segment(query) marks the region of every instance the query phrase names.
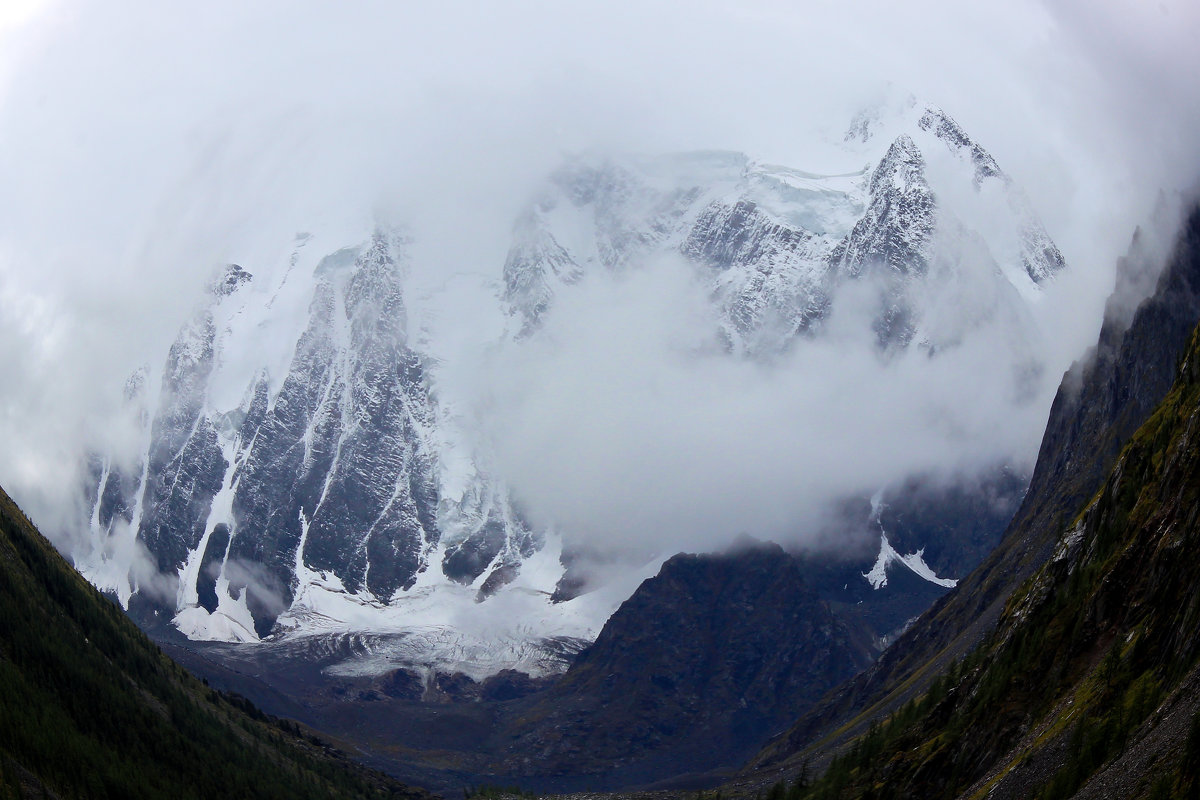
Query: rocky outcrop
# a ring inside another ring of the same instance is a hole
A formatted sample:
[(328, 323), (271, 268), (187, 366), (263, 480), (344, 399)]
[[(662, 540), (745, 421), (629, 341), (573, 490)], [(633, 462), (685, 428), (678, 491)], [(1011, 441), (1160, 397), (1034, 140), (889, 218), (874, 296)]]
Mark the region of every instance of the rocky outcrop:
[[(379, 233), (364, 249), (335, 252), (318, 266), (308, 322), (295, 347), (288, 373), (273, 398), (265, 371), (253, 380), (239, 409), (217, 410), (208, 401), (210, 378), (219, 359), (216, 314), (252, 277), (234, 265), (212, 286), (211, 301), (181, 332), (168, 355), (144, 464), (146, 479), (132, 503), (125, 486), (128, 477), (110, 468), (98, 482), (98, 524), (108, 529), (117, 514), (138, 523), (137, 537), (154, 556), (161, 572), (182, 574), (184, 601), (194, 591), (197, 603), (211, 613), (220, 605), (219, 592), (246, 603), (258, 635), (265, 635), (291, 600), (302, 568), (325, 574), (352, 593), (362, 591), (382, 600), (412, 584), (438, 538), (435, 457), (426, 442), (433, 412), (422, 361), (408, 346), (401, 280), (402, 241)], [(228, 511), (213, 508), (218, 492), (228, 492)], [(491, 564), (485, 559), (472, 577)]]
[(844, 242), (833, 252), (831, 259), (843, 273), (850, 277), (857, 277), (869, 270), (890, 271), (899, 275), (922, 274), (928, 270), (928, 249), (935, 227), (935, 200), (925, 176), (925, 161), (921, 152), (909, 136), (901, 136), (893, 143), (871, 175), (868, 187), (870, 201), (863, 218), (857, 222)]
[(1024, 194), (1014, 186), (1009, 176), (1002, 171), (992, 156), (968, 136), (958, 124), (940, 109), (930, 107), (925, 111), (918, 122), (919, 129), (932, 133), (957, 155), (970, 161), (974, 169), (974, 182), (976, 189), (981, 189), (989, 181), (997, 181), (1003, 185), (1005, 195), (1018, 226), (1021, 262), (1025, 272), (1032, 281), (1038, 283), (1050, 277), (1065, 266), (1064, 258), (1037, 218)]
[(182, 562), (188, 551), (196, 546), (202, 537), (212, 498), (220, 487), (225, 465), (212, 422), (203, 413), (207, 379), (213, 367), (215, 327), (211, 312), (205, 309), (185, 327), (169, 352), (160, 390), (159, 410), (153, 422), (147, 470), (147, 486), (143, 495), (139, 537), (156, 557), (160, 570), (167, 570)]
[(746, 342), (754, 352), (764, 349), (770, 343), (786, 342), (815, 325), (828, 313), (830, 302), (829, 289), (822, 279), (830, 247), (827, 237), (773, 220), (747, 198), (729, 204), (717, 200), (701, 211), (680, 247), (682, 254), (718, 274), (717, 282), (729, 343)]
[(497, 767), (498, 774), (592, 776), (593, 782), (616, 786), (737, 763), (764, 736), (830, 687), (863, 667), (870, 659), (804, 580), (799, 564), (777, 546), (748, 543), (724, 555), (678, 555), (667, 561), (657, 576), (644, 582), (610, 619), (593, 646), (581, 654), (563, 678), (515, 716), (508, 759)]
[[(268, 566), (288, 600), (298, 565), (334, 576), (351, 592), (363, 590), (382, 600), (413, 583), (429, 547), (439, 539), (436, 521), (437, 496), (433, 458), (423, 436), (431, 421), (431, 407), (420, 358), (406, 346), (406, 322), (395, 243), (380, 234), (359, 254), (329, 257), (320, 267), (308, 327), (298, 342), (290, 371), (272, 407), (263, 413), (260, 387), (255, 387), (246, 421), (262, 416), (254, 430), (246, 429), (233, 502), (233, 523), (229, 557)], [(270, 627), (269, 608), (259, 609)]]

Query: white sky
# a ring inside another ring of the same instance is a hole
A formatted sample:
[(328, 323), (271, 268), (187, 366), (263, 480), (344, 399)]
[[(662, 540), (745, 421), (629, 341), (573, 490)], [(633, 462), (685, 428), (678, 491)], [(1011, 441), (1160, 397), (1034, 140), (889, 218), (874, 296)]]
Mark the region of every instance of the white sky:
[(213, 265), (243, 258), (317, 224), (384, 209), (454, 242), (427, 268), (499, 273), (511, 219), (537, 181), (566, 153), (596, 147), (628, 150), (737, 149), (759, 159), (815, 171), (835, 167), (821, 142), (887, 82), (947, 109), (1024, 188), (1073, 269), (1067, 287), (1079, 297), (1055, 335), (1077, 351), (1094, 337), (1115, 260), (1160, 193), (1191, 189), (1200, 170), (1200, 5), (1191, 0), (1148, 3), (1131, 0), (1012, 0), (986, 3), (825, 1), (789, 2), (453, 2), (77, 2), (0, 0), (0, 367), (6, 379), (0, 390), (0, 484), (33, 503), (67, 474), (71, 455), (135, 365), (158, 359)]

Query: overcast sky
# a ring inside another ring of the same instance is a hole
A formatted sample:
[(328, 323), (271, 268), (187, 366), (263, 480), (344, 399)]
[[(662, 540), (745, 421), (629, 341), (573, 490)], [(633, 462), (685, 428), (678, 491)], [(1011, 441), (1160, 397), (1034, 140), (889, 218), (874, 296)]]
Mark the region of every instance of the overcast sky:
[(451, 244), (426, 260), (424, 270), (499, 273), (513, 216), (563, 154), (583, 150), (736, 149), (761, 160), (816, 171), (838, 166), (819, 142), (889, 84), (946, 108), (1023, 187), (1072, 267), (1065, 285), (1074, 294), (1051, 336), (1063, 351), (1078, 352), (1094, 337), (1116, 259), (1159, 195), (1191, 189), (1200, 171), (1200, 6), (1193, 1), (1071, 0), (1064, 2), (711, 2), (307, 3), (27, 2), (0, 5), (0, 375), (0, 482), (35, 510), (48, 508), (81, 440), (99, 424), (131, 368), (160, 357), (213, 265), (247, 259), (305, 229), (379, 213), (412, 220)]

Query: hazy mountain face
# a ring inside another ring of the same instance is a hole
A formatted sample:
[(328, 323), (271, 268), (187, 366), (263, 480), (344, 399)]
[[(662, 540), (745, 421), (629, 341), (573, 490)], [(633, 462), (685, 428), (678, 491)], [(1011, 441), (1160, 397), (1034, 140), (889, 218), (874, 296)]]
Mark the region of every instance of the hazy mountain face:
[[(149, 600), (191, 638), (249, 642), (274, 631), (447, 629), (452, 643), (414, 657), (436, 662), (467, 641), (519, 655), (524, 645), (556, 637), (591, 639), (618, 602), (675, 549), (718, 546), (744, 531), (818, 551), (861, 551), (868, 566), (880, 544), (878, 524), (832, 522), (831, 504), (878, 494), (915, 476), (936, 482), (957, 469), (966, 479), (1022, 458), (1043, 398), (1036, 303), (1065, 262), (1021, 194), (988, 153), (942, 111), (910, 103), (858, 116), (841, 147), (864, 168), (849, 174), (824, 175), (756, 163), (735, 152), (571, 158), (545, 181), (513, 226), (511, 245), (489, 286), (462, 276), (414, 295), (410, 274), (432, 244), (414, 227), (298, 235), (282, 261), (226, 267), (164, 357), (129, 380), (126, 403), (135, 446), (90, 457), (90, 534), (75, 560), (91, 579), (127, 604)], [(904, 554), (890, 548), (885, 533), (878, 562), (904, 564), (937, 586), (953, 583), (922, 562), (923, 541), (903, 541)], [(970, 205), (942, 200), (962, 195), (1001, 210), (982, 231)]]

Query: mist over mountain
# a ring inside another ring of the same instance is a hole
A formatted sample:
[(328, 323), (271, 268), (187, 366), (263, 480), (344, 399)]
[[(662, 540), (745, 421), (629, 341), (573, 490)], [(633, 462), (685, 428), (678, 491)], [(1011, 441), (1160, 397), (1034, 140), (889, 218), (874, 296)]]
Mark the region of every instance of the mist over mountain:
[[(509, 247), (512, 223), (565, 154), (591, 151), (663, 153), (722, 148), (749, 153), (753, 160), (827, 174), (861, 171), (867, 159), (836, 158), (849, 118), (879, 99), (884, 80), (944, 107), (1024, 190), (1074, 272), (1046, 338), (1062, 348), (1062, 367), (1094, 338), (1115, 258), (1162, 191), (1191, 181), (1187, 135), (1196, 104), (1189, 101), (1187, 33), (1196, 23), (1189, 3), (1135, 12), (1027, 2), (947, 11), (934, 5), (888, 10), (834, 6), (795, 11), (775, 6), (732, 14), (720, 8), (681, 9), (670, 3), (643, 3), (623, 17), (594, 6), (573, 10), (525, 6), (486, 12), (471, 8), (294, 13), (282, 5), (246, 9), (232, 3), (202, 17), (133, 2), (114, 15), (101, 3), (48, 4), (5, 31), (1, 120), (5, 142), (2, 250), (5, 337), (25, 344), (6, 353), (6, 366), (24, 376), (6, 398), (6, 483), (56, 536), (66, 536), (81, 512), (46, 488), (84, 439), (113, 429), (126, 378), (142, 365), (155, 364), (219, 266), (283, 261), (297, 232), (327, 233), (340, 247), (364, 242), (374, 218), (426, 228), (413, 277), (419, 295), (461, 273), (493, 276)], [(745, 68), (730, 71), (718, 51)]]
[[(221, 3), (198, 11), (142, 2), (36, 0), (0, 10), (0, 479), (91, 584), (204, 677), (347, 739), (403, 777), (456, 790), (480, 776), (521, 775), (559, 789), (653, 781), (690, 769), (728, 768), (802, 713), (810, 728), (874, 693), (873, 676), (903, 674), (914, 638), (962, 640), (1000, 612), (992, 574), (1036, 571), (1042, 550), (1003, 536), (1015, 512), (1079, 500), (1034, 470), (1074, 475), (1072, 441), (1116, 447), (1133, 418), (1080, 434), (1072, 419), (1107, 420), (1126, 384), (1153, 400), (1133, 358), (1109, 387), (1081, 378), (1109, 368), (1107, 343), (1136, 340), (1200, 175), (1199, 12), (1183, 1), (1143, 8), (1036, 0), (948, 9), (930, 0), (885, 9), (868, 2), (685, 6), (676, 2), (408, 6)], [(817, 706), (822, 691), (866, 668), (833, 705)], [(931, 605), (951, 623), (918, 622)], [(1087, 474), (1099, 481), (1116, 450)]]
[[(90, 523), (73, 552), (79, 568), (128, 607), (134, 596), (163, 610), (177, 629), (197, 640), (254, 641), (273, 632), (440, 627), (457, 641), (466, 618), (502, 611), (516, 639), (591, 638), (632, 585), (677, 549), (722, 547), (744, 532), (813, 551), (862, 551), (875, 534), (831, 519), (847, 500), (877, 496), (914, 478), (962, 484), (999, 469), (1025, 470), (1049, 390), (1038, 307), (1067, 264), (1023, 196), (993, 158), (944, 112), (909, 99), (856, 116), (844, 146), (869, 164), (855, 173), (828, 176), (754, 163), (738, 153), (569, 159), (516, 220), (499, 290), (474, 309), (474, 320), (498, 320), (473, 342), (446, 320), (457, 304), (489, 297), (462, 278), (410, 302), (408, 276), (419, 256), (420, 228), (376, 228), (361, 245), (303, 232), (285, 262), (228, 266), (167, 352), (165, 363), (136, 372), (127, 387), (128, 447), (93, 451), (86, 486)], [(908, 561), (882, 538), (881, 551), (940, 586), (954, 582), (929, 570), (920, 553), (958, 545), (950, 533), (943, 542), (912, 538)], [(969, 227), (970, 212), (941, 202), (942, 192), (986, 198), (998, 207), (984, 231)], [(596, 575), (596, 559), (620, 568), (610, 580)]]
[[(997, 797), (1189, 796), (1197, 792), (1194, 751), (1199, 742), (1191, 595), (1188, 575), (1197, 565), (1185, 544), (1196, 532), (1195, 430), (1200, 270), (1200, 209), (1193, 209), (1153, 293), (1130, 318), (1120, 322), (1120, 292), (1095, 349), (1066, 376), (1052, 412), (1030, 490), (998, 548), (953, 594), (926, 614), (871, 668), (846, 682), (753, 759), (745, 774), (826, 771), (823, 784), (859, 784), (832, 790), (836, 796), (866, 797), (879, 782), (900, 795), (967, 797), (984, 785)], [(1136, 271), (1145, 251), (1136, 239), (1121, 269)], [(925, 734), (941, 739), (953, 730), (954, 748), (922, 745)]]

